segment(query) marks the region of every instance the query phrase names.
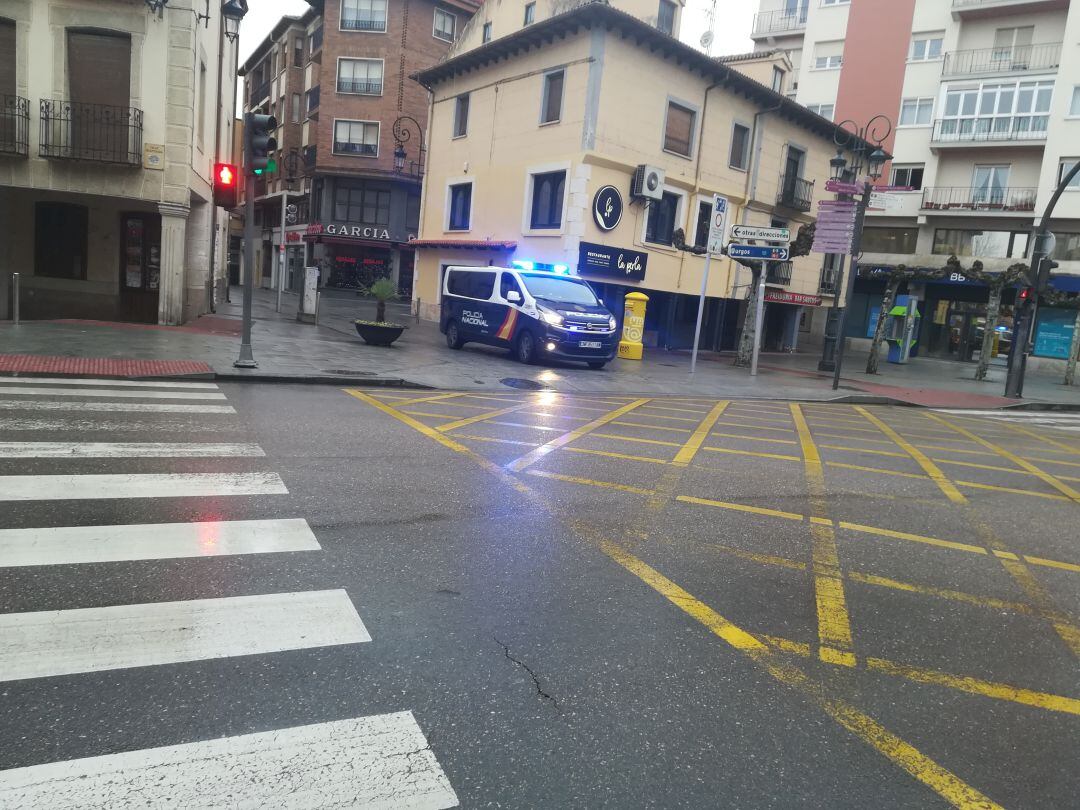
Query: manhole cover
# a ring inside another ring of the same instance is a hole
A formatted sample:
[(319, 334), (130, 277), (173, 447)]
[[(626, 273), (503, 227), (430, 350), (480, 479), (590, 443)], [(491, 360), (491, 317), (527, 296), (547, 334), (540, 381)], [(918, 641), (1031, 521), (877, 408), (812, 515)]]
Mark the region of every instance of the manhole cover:
[(504, 378), (499, 381), (504, 385), (513, 388), (525, 390), (541, 390), (545, 387), (540, 383), (533, 380), (518, 378)]
[(343, 369), (330, 369), (328, 370), (323, 370), (323, 373), (347, 376), (371, 376), (375, 372)]

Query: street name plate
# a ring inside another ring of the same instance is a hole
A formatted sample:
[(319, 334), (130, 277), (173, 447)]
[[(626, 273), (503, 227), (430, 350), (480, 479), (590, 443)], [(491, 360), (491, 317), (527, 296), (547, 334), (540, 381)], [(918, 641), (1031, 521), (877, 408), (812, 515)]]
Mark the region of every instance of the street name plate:
[(789, 257), (789, 249), (785, 247), (762, 246), (733, 244), (729, 244), (727, 250), (729, 257), (733, 258), (752, 259), (770, 261), (787, 261)]
[(731, 235), (732, 239), (746, 239), (783, 242), (790, 242), (790, 229), (781, 227), (762, 227), (742, 225), (733, 225), (731, 229)]

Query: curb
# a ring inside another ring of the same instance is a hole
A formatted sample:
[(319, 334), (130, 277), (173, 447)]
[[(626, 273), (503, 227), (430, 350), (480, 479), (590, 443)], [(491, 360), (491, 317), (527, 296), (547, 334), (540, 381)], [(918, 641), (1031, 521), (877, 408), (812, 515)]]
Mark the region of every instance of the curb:
[(214, 373), (211, 379), (224, 382), (250, 382), (284, 384), (315, 384), (382, 388), (389, 387), (416, 390), (442, 390), (432, 386), (416, 383), (400, 378), (359, 377), (314, 375), (279, 375), (267, 373), (225, 373)]

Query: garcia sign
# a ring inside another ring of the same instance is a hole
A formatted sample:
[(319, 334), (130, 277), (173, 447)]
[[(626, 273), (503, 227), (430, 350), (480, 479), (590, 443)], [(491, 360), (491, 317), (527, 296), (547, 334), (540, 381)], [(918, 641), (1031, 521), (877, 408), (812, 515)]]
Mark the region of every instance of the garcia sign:
[(322, 234), (361, 239), (390, 240), (389, 230), (383, 227), (355, 225), (344, 223), (311, 223), (306, 230), (306, 235), (313, 236)]
[(619, 225), (623, 211), (623, 203), (621, 195), (616, 186), (606, 185), (599, 189), (594, 197), (593, 208), (594, 219), (599, 228), (605, 231), (611, 231)]
[(643, 252), (612, 247), (586, 242), (580, 242), (577, 273), (609, 277), (626, 280), (642, 281), (645, 276), (648, 254)]

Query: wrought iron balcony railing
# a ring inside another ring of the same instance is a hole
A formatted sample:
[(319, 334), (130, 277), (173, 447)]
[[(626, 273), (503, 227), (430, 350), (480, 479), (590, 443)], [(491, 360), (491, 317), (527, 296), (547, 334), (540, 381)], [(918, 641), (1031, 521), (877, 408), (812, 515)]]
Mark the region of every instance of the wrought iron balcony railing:
[(814, 182), (792, 175), (781, 175), (777, 200), (777, 205), (800, 211), (811, 211)]
[(382, 81), (363, 81), (339, 79), (337, 83), (337, 92), (342, 93), (372, 95), (382, 95), (383, 87)]
[(313, 55), (317, 53), (322, 49), (324, 32), (323, 27), (321, 26), (313, 32), (310, 45), (310, 55)]
[(42, 157), (138, 166), (142, 164), (143, 112), (135, 108), (67, 101), (58, 101), (43, 99), (40, 103), (40, 132), (39, 153)]
[(386, 17), (380, 18), (352, 17), (342, 17), (340, 26), (342, 30), (359, 31), (376, 31), (380, 32), (386, 30)]
[(795, 32), (806, 28), (808, 10), (806, 6), (796, 9), (783, 9), (755, 14), (752, 30), (752, 36), (758, 36)]
[(317, 110), (320, 104), (320, 86), (316, 86), (307, 91), (307, 110), (309, 114), (314, 111)]
[(934, 122), (932, 141), (939, 144), (958, 143), (976, 143), (1012, 141), (1031, 141), (1046, 140), (1049, 117), (1044, 114), (1031, 115), (949, 119), (939, 119)]
[(271, 82), (268, 80), (256, 85), (251, 85), (251, 90), (249, 98), (249, 105), (253, 106), (270, 96), (270, 88)]
[(956, 51), (945, 54), (943, 68), (943, 75), (947, 76), (1044, 70), (1051, 70), (1059, 67), (1062, 47), (1062, 42), (1033, 45)]
[(347, 142), (340, 142), (335, 140), (333, 147), (335, 154), (351, 155), (376, 156), (378, 150), (376, 144), (371, 144)]
[(923, 189), (921, 209), (931, 211), (987, 211), (1030, 212), (1035, 210), (1035, 203), (1038, 189), (1011, 187), (1006, 188), (964, 187), (933, 187)]
[(789, 261), (785, 262), (768, 262), (766, 272), (766, 283), (778, 285), (787, 285), (791, 283), (793, 271), (793, 263)]
[(28, 155), (29, 143), (29, 100), (20, 96), (8, 95), (0, 95), (0, 155), (24, 157)]

